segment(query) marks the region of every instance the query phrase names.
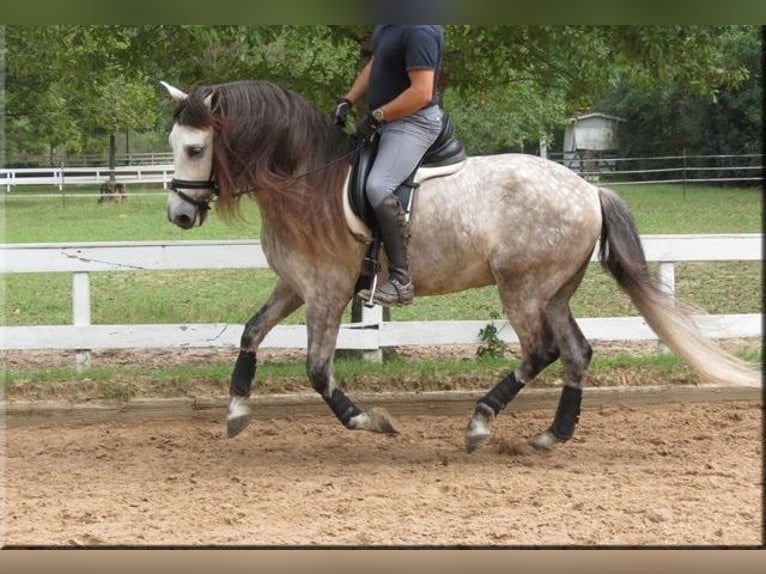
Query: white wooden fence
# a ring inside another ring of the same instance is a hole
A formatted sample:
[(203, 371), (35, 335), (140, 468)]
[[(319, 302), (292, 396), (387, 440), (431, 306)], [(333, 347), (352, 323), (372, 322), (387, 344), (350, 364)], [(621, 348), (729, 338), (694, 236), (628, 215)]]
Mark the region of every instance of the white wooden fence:
[[(581, 175), (591, 180), (599, 180), (607, 186), (618, 185), (668, 183), (757, 182), (763, 179), (763, 168), (760, 154), (689, 156), (680, 155), (674, 156), (627, 158), (619, 157), (587, 160), (563, 158), (561, 153), (549, 153), (549, 158), (576, 170)], [(90, 185), (103, 183), (109, 179), (109, 167), (81, 167), (69, 166), (65, 167), (12, 168), (0, 169), (0, 186), (5, 186), (7, 192), (11, 192), (14, 186), (25, 185), (39, 185), (56, 186), (61, 192), (65, 185)], [(115, 169), (116, 181), (124, 183), (148, 184), (161, 183), (165, 190), (173, 175), (172, 153), (153, 153), (149, 154), (133, 154), (130, 159), (136, 163), (132, 165), (118, 165)], [(615, 170), (618, 163), (622, 165), (637, 165), (641, 168)], [(586, 170), (585, 165), (591, 165), (592, 170)], [(145, 164), (149, 160), (154, 164)], [(640, 174), (641, 178), (635, 179)]]
[[(106, 167), (52, 167), (43, 168), (0, 169), (0, 186), (5, 186), (7, 192), (11, 192), (12, 188), (16, 186), (44, 185), (55, 186), (61, 191), (65, 185), (91, 185), (98, 184), (108, 181), (110, 170)], [(160, 183), (165, 190), (174, 175), (174, 165), (172, 164), (120, 166), (115, 167), (115, 178), (118, 183)]]
[[(53, 244), (5, 244), (0, 247), (2, 273), (68, 272), (73, 274), (73, 321), (71, 325), (41, 326), (1, 326), (0, 334), (3, 350), (54, 349), (77, 350), (78, 364), (87, 365), (90, 350), (126, 348), (187, 348), (238, 347), (244, 323), (91, 325), (90, 273), (108, 271), (165, 270), (242, 268), (266, 268), (267, 263), (259, 241), (205, 241)], [(479, 331), (491, 323), (497, 328), (499, 337), (506, 342), (518, 342), (514, 333), (505, 320), (383, 322), (380, 307), (365, 311), (359, 323), (342, 325), (336, 348), (366, 351), (374, 356), (381, 348), (408, 345), (477, 344), (481, 342)], [(648, 260), (659, 263), (659, 274), (665, 288), (674, 292), (675, 272), (674, 263), (692, 261), (758, 261), (762, 259), (762, 234), (716, 234), (712, 235), (643, 235), (642, 239)], [(581, 318), (577, 322), (590, 341), (625, 341), (658, 340), (641, 316)], [(762, 336), (762, 313), (702, 315), (695, 318), (703, 331), (713, 339)], [(269, 348), (307, 348), (305, 325), (278, 325), (267, 336), (262, 346)]]

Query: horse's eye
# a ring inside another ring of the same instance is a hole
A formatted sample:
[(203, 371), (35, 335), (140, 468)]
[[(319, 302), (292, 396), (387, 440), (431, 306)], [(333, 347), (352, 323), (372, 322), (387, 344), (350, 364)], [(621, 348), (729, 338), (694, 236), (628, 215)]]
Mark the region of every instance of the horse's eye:
[(202, 155), (204, 151), (204, 146), (198, 145), (192, 145), (187, 147), (187, 154), (190, 158), (194, 158), (198, 157)]

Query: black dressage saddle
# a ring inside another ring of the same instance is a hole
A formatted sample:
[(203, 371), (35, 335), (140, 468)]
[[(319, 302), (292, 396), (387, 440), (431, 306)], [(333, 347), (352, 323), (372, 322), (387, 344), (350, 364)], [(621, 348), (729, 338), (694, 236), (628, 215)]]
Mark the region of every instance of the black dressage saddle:
[[(443, 112), (441, 133), (427, 151), (420, 163), (398, 188), (395, 193), (407, 215), (410, 215), (412, 193), (417, 186), (414, 182), (417, 171), (422, 167), (441, 167), (455, 164), (466, 160), (466, 153), (463, 145), (454, 135), (454, 125), (448, 113)], [(375, 229), (376, 225), (373, 211), (365, 192), (366, 181), (374, 161), (377, 151), (378, 141), (376, 137), (369, 142), (362, 146), (355, 155), (352, 165), (349, 181), (349, 202), (352, 210), (372, 231), (376, 236)]]

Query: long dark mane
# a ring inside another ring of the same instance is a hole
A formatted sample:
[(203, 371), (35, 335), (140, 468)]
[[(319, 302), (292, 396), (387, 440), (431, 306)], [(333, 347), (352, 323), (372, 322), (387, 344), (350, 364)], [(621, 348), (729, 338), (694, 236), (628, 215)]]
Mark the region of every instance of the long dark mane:
[[(301, 246), (312, 251), (323, 250), (332, 251), (348, 234), (344, 231), (341, 196), (338, 192), (353, 152), (354, 140), (332, 124), (330, 117), (297, 93), (266, 81), (241, 81), (197, 88), (176, 111), (173, 119), (180, 124), (201, 129), (214, 128), (213, 173), (219, 188), (218, 210), (228, 220), (239, 215), (239, 200), (244, 192), (253, 192), (263, 213), (284, 224), (284, 232)], [(204, 100), (212, 95), (209, 106)]]

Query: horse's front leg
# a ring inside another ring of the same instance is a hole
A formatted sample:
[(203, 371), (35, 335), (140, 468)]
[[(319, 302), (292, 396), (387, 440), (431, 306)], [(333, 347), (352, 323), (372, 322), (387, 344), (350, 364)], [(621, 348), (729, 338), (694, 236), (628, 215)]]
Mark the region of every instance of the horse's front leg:
[(348, 301), (333, 301), (321, 300), (308, 302), (306, 322), (308, 334), (308, 346), (307, 373), (313, 389), (320, 394), (335, 415), (346, 428), (391, 434), (398, 434), (389, 414), (383, 408), (373, 408), (363, 412), (337, 387), (333, 374), (333, 359), (343, 310)]
[(269, 331), (283, 319), (299, 308), (303, 303), (302, 299), (281, 279), (279, 279), (268, 300), (246, 324), (241, 339), (240, 348), (230, 381), (230, 397), (227, 416), (227, 433), (229, 437), (235, 436), (247, 427), (251, 419), (251, 410), (247, 404), (255, 374), (257, 361), (256, 354), (259, 346)]

